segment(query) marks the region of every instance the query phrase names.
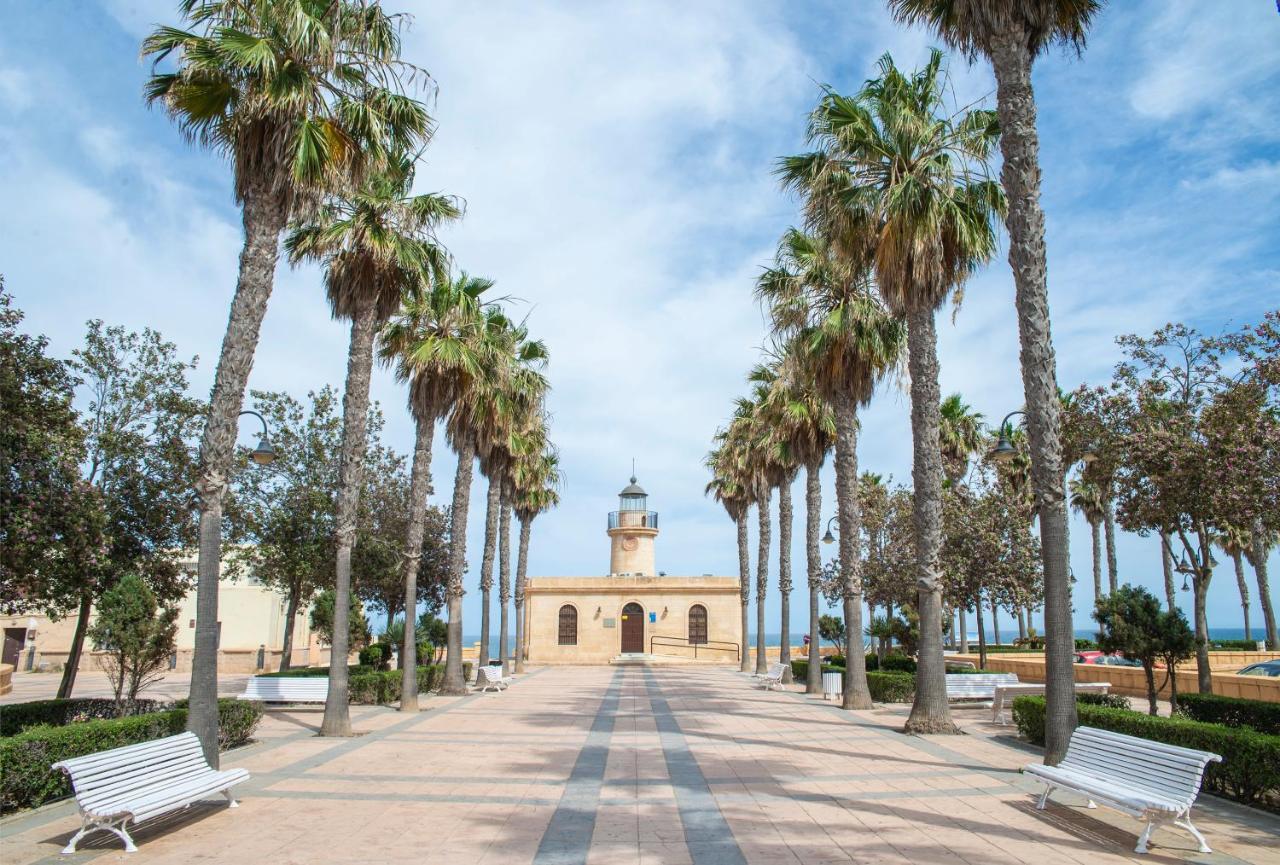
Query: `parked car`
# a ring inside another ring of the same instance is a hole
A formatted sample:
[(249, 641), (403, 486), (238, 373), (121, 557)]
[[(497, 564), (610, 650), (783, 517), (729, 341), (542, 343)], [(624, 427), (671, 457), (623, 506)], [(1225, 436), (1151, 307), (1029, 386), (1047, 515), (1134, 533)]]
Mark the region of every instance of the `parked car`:
[(1275, 659), (1252, 664), (1247, 666), (1238, 671), (1237, 675), (1251, 675), (1273, 677), (1280, 677), (1280, 659)]
[(1075, 653), (1075, 663), (1079, 664), (1096, 663), (1096, 659), (1104, 655), (1103, 652), (1096, 650), (1083, 650)]
[(1075, 653), (1075, 663), (1082, 664), (1107, 665), (1133, 667), (1142, 667), (1141, 662), (1136, 660), (1126, 658), (1119, 654), (1108, 655), (1103, 652), (1095, 650), (1090, 650)]

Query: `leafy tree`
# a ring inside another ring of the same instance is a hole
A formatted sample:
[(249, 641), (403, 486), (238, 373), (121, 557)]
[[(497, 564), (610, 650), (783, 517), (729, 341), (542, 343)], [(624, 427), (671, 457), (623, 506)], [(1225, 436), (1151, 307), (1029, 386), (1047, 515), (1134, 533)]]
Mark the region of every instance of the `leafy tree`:
[(846, 629), (844, 621), (840, 616), (822, 615), (819, 620), (819, 628), (818, 633), (821, 639), (833, 644), (838, 648), (842, 647), (846, 637)]
[[(335, 595), (332, 589), (323, 589), (316, 594), (310, 613), (310, 623), (311, 629), (323, 643), (329, 646), (333, 646)], [(357, 596), (352, 595), (347, 619), (348, 627), (348, 645), (355, 649), (369, 644), (372, 634), (362, 606)]]
[(435, 656), (431, 658), (431, 663), (438, 663), (440, 654), (445, 648), (447, 641), (447, 623), (431, 612), (424, 612), (418, 617), (417, 631), (422, 641), (431, 645), (435, 652)]
[(1159, 600), (1146, 589), (1125, 584), (1109, 595), (1098, 599), (1093, 616), (1101, 628), (1098, 634), (1098, 647), (1106, 652), (1117, 652), (1142, 663), (1147, 683), (1150, 715), (1157, 715), (1157, 689), (1154, 670), (1157, 663), (1164, 662), (1173, 691), (1173, 702), (1176, 708), (1176, 664), (1192, 655), (1194, 647), (1194, 638), (1180, 610), (1164, 611)]
[(125, 701), (134, 701), (143, 688), (163, 678), (163, 672), (176, 646), (178, 609), (173, 606), (162, 607), (145, 580), (136, 575), (126, 574), (101, 596), (97, 605), (97, 615), (88, 632), (95, 648), (103, 652), (101, 663), (112, 685), (118, 714), (123, 714)]

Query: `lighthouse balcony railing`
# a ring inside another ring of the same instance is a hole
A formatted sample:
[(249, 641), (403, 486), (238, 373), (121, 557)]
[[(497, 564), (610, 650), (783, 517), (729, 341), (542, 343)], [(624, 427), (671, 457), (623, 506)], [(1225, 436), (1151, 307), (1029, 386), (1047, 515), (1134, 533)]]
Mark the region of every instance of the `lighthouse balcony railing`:
[(625, 510), (610, 512), (608, 516), (608, 529), (627, 528), (645, 528), (658, 529), (658, 513), (653, 511), (635, 511)]

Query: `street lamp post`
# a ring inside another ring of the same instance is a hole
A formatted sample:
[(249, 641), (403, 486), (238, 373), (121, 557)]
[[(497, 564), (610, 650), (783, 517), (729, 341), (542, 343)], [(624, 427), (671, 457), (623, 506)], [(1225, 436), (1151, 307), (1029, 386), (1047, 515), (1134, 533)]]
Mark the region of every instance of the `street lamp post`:
[(822, 542), (828, 545), (834, 543), (838, 534), (838, 529), (834, 527), (838, 519), (838, 514), (829, 519)]

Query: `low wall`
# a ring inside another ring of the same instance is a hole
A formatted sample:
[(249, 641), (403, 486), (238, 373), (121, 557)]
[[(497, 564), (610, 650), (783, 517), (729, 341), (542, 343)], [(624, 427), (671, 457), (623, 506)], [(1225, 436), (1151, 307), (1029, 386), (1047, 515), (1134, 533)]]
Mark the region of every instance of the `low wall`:
[[(218, 655), (218, 671), (222, 673), (245, 673), (274, 672), (279, 670), (283, 653), (280, 649), (262, 651), (263, 663), (259, 667), (259, 649), (244, 649), (240, 650), (219, 650)], [(331, 652), (326, 646), (315, 650), (303, 648), (291, 652), (291, 667), (328, 666)], [(38, 652), (33, 660), (31, 672), (60, 672), (66, 664), (69, 652)], [(193, 650), (177, 651), (174, 665), (166, 668), (173, 672), (188, 673), (192, 668)], [(100, 658), (105, 653), (91, 651), (82, 653), (79, 667), (80, 671), (101, 670)], [(26, 671), (26, 653), (20, 660), (20, 669)], [(358, 653), (351, 653), (349, 663), (358, 663)]]
[(14, 670), (13, 665), (4, 664), (0, 664), (0, 695), (9, 694), (12, 690), (12, 677)]
[[(1239, 676), (1225, 669), (1215, 669), (1212, 673), (1213, 694), (1280, 703), (1280, 679), (1261, 676)], [(1075, 682), (1110, 682), (1112, 692), (1143, 698), (1147, 696), (1145, 672), (1140, 668), (1090, 664), (1073, 664)], [(988, 654), (986, 668), (993, 671), (1016, 673), (1020, 681), (1043, 682), (1045, 678), (1044, 657), (1039, 655)], [(1196, 692), (1199, 688), (1194, 659), (1179, 666), (1177, 674), (1177, 688), (1180, 693)], [(1155, 675), (1159, 698), (1169, 699), (1171, 693), (1165, 669), (1158, 668)], [(949, 656), (949, 658), (979, 662), (976, 654)], [(1246, 654), (1255, 655), (1259, 653), (1211, 653), (1211, 666), (1214, 656)], [(1229, 667), (1234, 670), (1245, 664), (1231, 660)]]

